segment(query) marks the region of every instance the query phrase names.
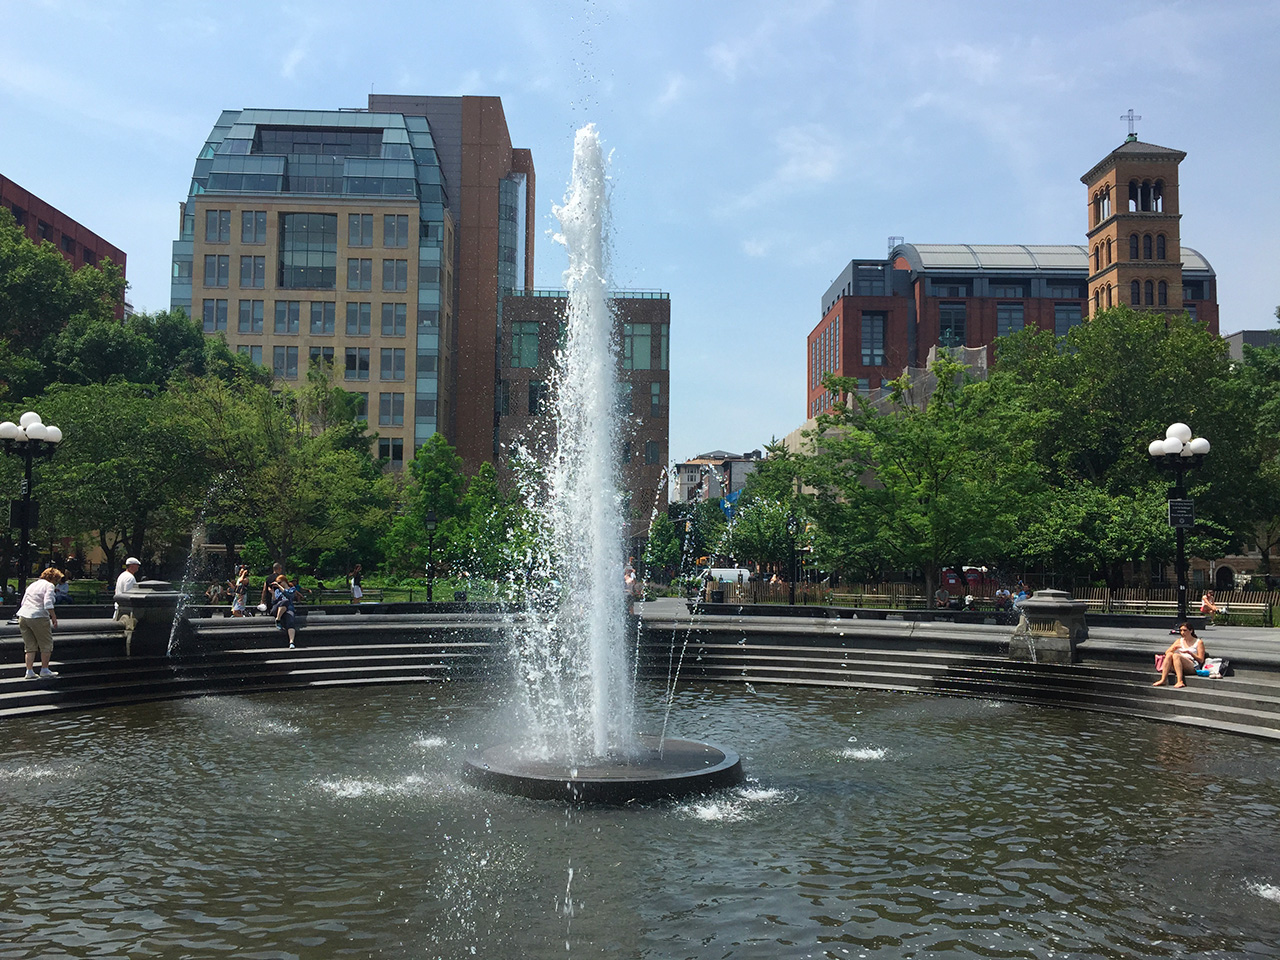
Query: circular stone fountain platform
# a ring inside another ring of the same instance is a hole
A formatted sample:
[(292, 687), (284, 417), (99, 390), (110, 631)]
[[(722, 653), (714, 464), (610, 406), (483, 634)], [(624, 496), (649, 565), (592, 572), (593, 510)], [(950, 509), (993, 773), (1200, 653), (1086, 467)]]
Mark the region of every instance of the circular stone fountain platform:
[(518, 744), (498, 744), (467, 758), (462, 772), (469, 783), (499, 792), (541, 800), (618, 804), (679, 798), (736, 785), (744, 779), (740, 759), (735, 752), (704, 743), (686, 740), (639, 736), (639, 749), (635, 754), (589, 759), (567, 767), (564, 761), (529, 758)]

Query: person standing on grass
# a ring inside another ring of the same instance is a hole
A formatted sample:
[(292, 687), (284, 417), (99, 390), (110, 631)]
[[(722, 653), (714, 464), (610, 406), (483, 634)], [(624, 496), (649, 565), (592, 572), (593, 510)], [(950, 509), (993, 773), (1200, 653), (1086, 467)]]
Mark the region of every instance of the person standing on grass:
[[(64, 579), (62, 573), (53, 567), (45, 569), (26, 589), (17, 613), (25, 654), (25, 679), (52, 678), (59, 675), (49, 668), (53, 645), (52, 630), (57, 624), (57, 616), (54, 609), (56, 587)], [(34, 659), (37, 651), (41, 656), (41, 668), (38, 675), (34, 668)]]
[(362, 584), (362, 564), (356, 563), (348, 578), (350, 582), (350, 587), (353, 604), (359, 604), (362, 600), (363, 595)]

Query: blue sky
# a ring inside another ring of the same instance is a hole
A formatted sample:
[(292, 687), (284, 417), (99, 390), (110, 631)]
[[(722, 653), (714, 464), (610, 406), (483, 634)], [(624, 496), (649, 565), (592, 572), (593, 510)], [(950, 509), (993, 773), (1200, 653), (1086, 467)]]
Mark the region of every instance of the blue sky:
[(223, 107), (363, 107), (369, 92), (501, 96), (515, 145), (533, 149), (538, 193), (537, 285), (559, 287), (567, 259), (549, 237), (569, 176), (574, 130), (594, 121), (613, 155), (614, 285), (668, 290), (673, 300), (671, 457), (682, 460), (709, 449), (750, 450), (797, 427), (804, 416), (804, 337), (819, 318), (820, 296), (850, 258), (883, 256), (889, 235), (917, 242), (1082, 243), (1085, 229), (1084, 172), (1125, 138), (1123, 112), (1136, 109), (1140, 139), (1187, 151), (1181, 174), (1182, 237), (1217, 269), (1223, 332), (1272, 326), (1279, 297), (1280, 5), (1272, 2), (915, 2), (585, 0), (451, 3), (87, 2), (80, 0), (0, 0), (0, 171), (126, 250), (135, 308), (167, 308), (170, 243), (198, 148)]

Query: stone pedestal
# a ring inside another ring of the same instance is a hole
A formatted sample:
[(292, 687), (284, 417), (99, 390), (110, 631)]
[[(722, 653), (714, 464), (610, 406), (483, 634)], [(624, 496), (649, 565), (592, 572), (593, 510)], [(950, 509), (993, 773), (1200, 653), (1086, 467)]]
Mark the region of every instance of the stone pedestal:
[(125, 626), (126, 652), (127, 656), (167, 656), (174, 625), (175, 617), (184, 595), (173, 589), (169, 582), (148, 580), (139, 583), (136, 590), (114, 596), (119, 609), (118, 618)]
[(1085, 613), (1087, 606), (1084, 601), (1073, 601), (1067, 592), (1056, 590), (1040, 590), (1021, 605), (1021, 618), (1010, 640), (1009, 659), (1032, 662), (1074, 663), (1079, 661), (1075, 645), (1087, 639), (1088, 635)]

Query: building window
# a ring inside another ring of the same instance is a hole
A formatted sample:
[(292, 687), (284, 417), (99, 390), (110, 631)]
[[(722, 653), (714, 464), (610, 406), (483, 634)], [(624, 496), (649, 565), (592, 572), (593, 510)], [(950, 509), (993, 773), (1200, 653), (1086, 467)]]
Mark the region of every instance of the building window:
[(379, 393), (379, 425), (399, 426), (404, 424), (404, 393)]
[(1113, 248), (1112, 238), (1107, 238), (1106, 243), (1106, 262), (1109, 266), (1112, 262)]
[(381, 348), (380, 353), (380, 380), (404, 381), (406, 372), (405, 365), (406, 350), (402, 348)]
[(1144, 301), (1145, 305), (1154, 305), (1154, 285), (1152, 281), (1149, 280), (1144, 283)]
[(300, 322), (300, 301), (275, 301), (275, 308), (273, 332), (280, 334), (298, 334)]
[(372, 289), (372, 259), (349, 258), (348, 262), (347, 279), (347, 289), (351, 291), (368, 291)]
[(264, 323), (264, 300), (240, 300), (238, 306), (238, 332), (245, 334), (262, 334)]
[(278, 286), (287, 289), (321, 289), (330, 290), (336, 288), (337, 240), (337, 214), (295, 213), (280, 215), (280, 267)]
[(1073, 283), (1066, 283), (1059, 281), (1050, 281), (1045, 288), (1045, 296), (1050, 298), (1073, 299), (1084, 299), (1088, 296), (1082, 285)]
[(346, 309), (346, 335), (351, 336), (371, 336), (371, 303), (349, 302)]
[(863, 311), (861, 317), (861, 365), (866, 366), (880, 366), (886, 364), (885, 351), (885, 342), (887, 323), (887, 313)]
[(179, 280), (184, 280), (189, 282), (192, 276), (192, 265), (190, 261), (178, 259), (173, 261), (173, 278)]
[(265, 284), (265, 256), (240, 256), (240, 288), (263, 288)]
[(1095, 244), (1093, 255), (1095, 273), (1101, 270), (1101, 258), (1100, 245)]
[(226, 331), (228, 318), (228, 301), (224, 299), (203, 299), (203, 330), (206, 334), (221, 331)]
[(1150, 234), (1143, 235), (1143, 260), (1151, 260), (1153, 256), (1152, 237)]
[(379, 438), (379, 458), (388, 461), (393, 469), (402, 469), (404, 459), (403, 438)]
[(387, 247), (408, 247), (408, 215), (400, 215), (384, 215), (383, 219), (384, 233), (383, 245)]
[(1025, 308), (1023, 303), (997, 303), (997, 336), (1006, 336), (1021, 331), (1024, 327)]
[(939, 278), (932, 281), (932, 291), (934, 296), (943, 297), (966, 297), (970, 295), (970, 285), (969, 280), (953, 278)]
[(356, 416), (357, 421), (367, 422), (368, 418), (368, 402), (369, 394), (366, 392), (357, 392), (353, 394), (357, 399)]
[(1195, 303), (1185, 303), (1183, 307), (1192, 320), (1198, 319), (1198, 305)]
[(645, 463), (651, 465), (660, 463), (660, 445), (657, 441), (651, 440), (645, 440)]
[(382, 291), (406, 291), (408, 286), (408, 260), (383, 259), (382, 264)]
[(1158, 305), (1165, 306), (1168, 304), (1168, 289), (1166, 281), (1161, 280), (1158, 284)]
[(546, 383), (538, 381), (530, 381), (528, 391), (528, 415), (533, 416), (542, 414), (548, 390), (548, 387)]
[(206, 222), (205, 241), (209, 243), (230, 243), (231, 210), (206, 210)]
[(75, 249), (75, 243), (74, 238), (64, 234), (61, 238), (60, 242), (63, 252), (74, 255)]
[(258, 366), (262, 365), (263, 348), (259, 345), (240, 345), (237, 349), (238, 354), (248, 357), (251, 363)]
[(1129, 260), (1138, 260), (1140, 255), (1139, 252), (1139, 236), (1135, 233), (1130, 235), (1129, 242)]
[(1101, 289), (1100, 287), (1094, 290), (1094, 312), (1096, 313), (1101, 310)]
[(1166, 239), (1164, 235), (1157, 235), (1156, 240), (1156, 259), (1161, 260), (1166, 260)]
[(381, 332), (383, 336), (405, 337), (406, 333), (407, 306), (402, 303), (382, 303), (381, 308)]
[(336, 307), (334, 302), (310, 302), (310, 331), (311, 335), (330, 336), (335, 335), (335, 315)]
[(354, 247), (369, 247), (373, 245), (373, 214), (348, 214), (348, 245)]
[(1070, 328), (1082, 323), (1082, 307), (1078, 304), (1054, 304), (1054, 332), (1057, 337), (1065, 336)]
[(650, 418), (658, 418), (662, 416), (662, 407), (661, 382), (655, 381), (650, 383)]
[(1113, 305), (1113, 292), (1112, 285), (1108, 283), (1105, 290), (1106, 304), (1107, 308), (1111, 308)]
[(204, 255), (204, 287), (229, 287), (229, 255)]
[(273, 346), (273, 375), (278, 379), (296, 379), (298, 374), (298, 346)]
[(335, 360), (335, 352), (333, 347), (329, 346), (311, 346), (309, 349), (309, 369), (331, 369)]
[(419, 421), (428, 420), (434, 420), (437, 415), (437, 399), (432, 396), (419, 394), (415, 400), (415, 416)]
[(1131, 283), (1131, 288), (1130, 301), (1132, 305), (1136, 307), (1141, 304), (1141, 293), (1140, 282), (1134, 279)]
[(941, 303), (939, 307), (939, 345), (951, 347), (964, 346), (966, 342), (965, 325), (965, 303)]
[(511, 323), (511, 368), (532, 369), (537, 367), (539, 360), (539, 332), (540, 326), (537, 322), (527, 321)]
[(665, 324), (659, 324), (659, 359), (658, 370), (667, 370), (669, 365), (669, 325)]
[(258, 211), (246, 210), (241, 212), (241, 242), (247, 244), (266, 244), (266, 211)]
[(369, 348), (346, 347), (345, 352), (344, 380), (358, 380), (367, 381), (369, 377), (370, 352)]
[(652, 325), (647, 323), (625, 323), (623, 331), (623, 368), (631, 370), (649, 370), (652, 366)]

